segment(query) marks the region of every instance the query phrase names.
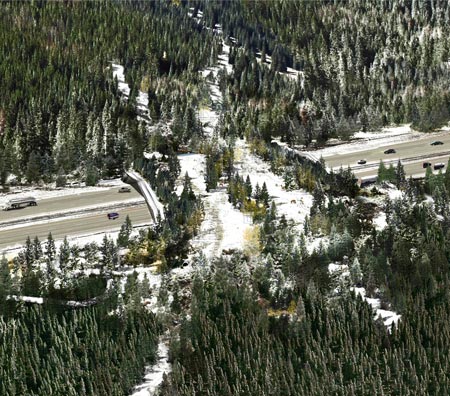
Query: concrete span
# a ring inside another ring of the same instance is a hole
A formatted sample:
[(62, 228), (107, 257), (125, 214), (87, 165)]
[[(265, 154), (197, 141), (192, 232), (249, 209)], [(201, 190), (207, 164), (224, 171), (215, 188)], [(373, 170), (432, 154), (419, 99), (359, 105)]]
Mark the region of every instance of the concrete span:
[(164, 217), (164, 207), (159, 201), (155, 193), (147, 182), (143, 178), (140, 174), (134, 171), (125, 171), (122, 177), (122, 181), (128, 184), (134, 188), (139, 194), (143, 196), (145, 200), (151, 216), (155, 224), (158, 220), (158, 218), (163, 219)]

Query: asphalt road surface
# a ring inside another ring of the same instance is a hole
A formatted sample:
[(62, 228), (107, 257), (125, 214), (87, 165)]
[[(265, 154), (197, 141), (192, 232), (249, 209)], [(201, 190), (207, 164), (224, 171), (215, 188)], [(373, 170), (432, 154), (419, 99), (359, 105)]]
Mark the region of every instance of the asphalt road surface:
[(62, 239), (66, 236), (89, 235), (97, 232), (118, 230), (125, 220), (126, 215), (129, 215), (133, 225), (151, 224), (151, 219), (147, 206), (144, 204), (138, 206), (123, 208), (116, 211), (119, 213), (119, 218), (115, 220), (109, 220), (106, 213), (91, 213), (75, 218), (70, 218), (46, 222), (39, 222), (4, 230), (0, 230), (0, 250), (19, 244), (23, 244), (29, 235), (33, 239), (36, 235), (42, 242), (46, 239), (49, 232), (52, 232), (53, 239)]
[[(426, 169), (423, 168), (422, 164), (426, 161), (430, 162), (433, 164), (441, 162), (445, 164), (445, 167), (441, 169), (442, 173), (446, 171), (448, 161), (450, 157), (449, 155), (441, 157), (434, 157), (430, 160), (421, 160), (417, 162), (403, 164), (405, 170), (405, 174), (409, 177), (409, 176), (418, 177), (424, 177)], [(377, 175), (379, 163), (377, 165), (368, 169), (352, 170), (356, 177), (361, 178)], [(439, 170), (433, 170), (433, 173), (438, 174)]]
[[(67, 211), (83, 207), (98, 205), (105, 205), (109, 203), (131, 199), (142, 198), (133, 188), (130, 193), (118, 193), (118, 188), (106, 188), (102, 191), (92, 192), (81, 192), (77, 194), (63, 196), (46, 199), (37, 200), (38, 205), (15, 210), (4, 211), (0, 211), (0, 223), (10, 220), (17, 219), (24, 219), (46, 213)], [(30, 192), (29, 196), (33, 196), (33, 192)], [(10, 198), (14, 198), (13, 194)]]
[[(0, 229), (0, 250), (23, 243), (29, 235), (32, 239), (37, 235), (42, 242), (50, 231), (55, 239), (61, 239), (65, 236), (87, 235), (103, 231), (111, 231), (115, 229), (119, 229), (128, 213), (133, 225), (151, 224), (151, 218), (147, 208), (143, 201), (130, 207), (115, 208), (117, 202), (123, 202), (128, 200), (142, 198), (134, 189), (129, 193), (118, 193), (118, 188), (106, 188), (102, 191), (76, 194), (46, 199), (38, 200), (38, 205), (33, 207), (26, 207), (22, 209), (6, 211), (0, 211), (0, 223), (15, 222), (39, 216), (43, 214), (60, 213), (80, 209), (80, 213), (73, 217), (59, 218), (25, 223), (9, 229)], [(81, 209), (87, 207), (97, 205), (103, 207), (96, 212), (82, 213)], [(110, 210), (119, 213), (119, 219), (109, 220), (106, 215)]]
[[(407, 175), (420, 175), (425, 173), (422, 166), (423, 162), (429, 162), (433, 163), (442, 162), (446, 164), (450, 156), (450, 134), (434, 134), (430, 136), (422, 139), (405, 142), (394, 143), (373, 149), (358, 151), (350, 151), (346, 153), (333, 155), (324, 158), (328, 167), (331, 167), (336, 170), (341, 166), (345, 168), (350, 166), (357, 177), (376, 175), (380, 160), (396, 164), (398, 160), (411, 159), (403, 164)], [(368, 165), (372, 164), (372, 167), (361, 168), (356, 162), (361, 159), (366, 160)], [(390, 148), (395, 148), (396, 154), (384, 154), (384, 151)], [(430, 143), (437, 140), (441, 141), (445, 144), (434, 146)], [(414, 161), (413, 157), (420, 157)], [(444, 155), (438, 155), (443, 153), (447, 153)]]

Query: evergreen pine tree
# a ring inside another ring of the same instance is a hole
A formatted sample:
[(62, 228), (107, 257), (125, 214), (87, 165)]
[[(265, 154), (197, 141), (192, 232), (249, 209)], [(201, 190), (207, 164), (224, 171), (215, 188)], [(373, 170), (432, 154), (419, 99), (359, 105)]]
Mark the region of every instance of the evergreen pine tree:
[(399, 158), (397, 165), (395, 174), (396, 186), (399, 188), (405, 185), (406, 179), (404, 168)]
[(66, 183), (66, 177), (64, 169), (61, 167), (60, 166), (56, 180), (56, 187), (65, 187)]
[(67, 236), (65, 236), (63, 242), (60, 247), (59, 252), (59, 263), (61, 271), (62, 271), (64, 275), (69, 263), (70, 255), (70, 245), (67, 239)]
[(378, 182), (382, 182), (387, 180), (387, 170), (383, 162), (383, 161), (380, 160), (380, 164), (379, 165), (377, 178)]
[(25, 268), (27, 274), (31, 269), (34, 262), (34, 251), (33, 244), (30, 237), (28, 236), (25, 243), (25, 249), (24, 253), (25, 263)]
[(264, 181), (262, 188), (261, 189), (260, 195), (260, 199), (264, 204), (267, 208), (269, 205), (269, 195), (266, 184)]
[(53, 262), (54, 259), (56, 254), (56, 249), (54, 240), (50, 231), (47, 238), (47, 239), (45, 251), (45, 254), (48, 262)]
[(38, 237), (36, 235), (33, 241), (33, 252), (34, 260), (39, 260), (42, 256), (42, 247)]
[(247, 197), (249, 197), (249, 199), (252, 195), (252, 186), (249, 175), (247, 175), (245, 182), (245, 186)]
[(123, 247), (127, 247), (132, 230), (132, 226), (131, 221), (128, 215), (127, 215), (124, 223), (123, 223), (119, 232), (117, 242), (118, 246)]
[(27, 166), (26, 174), (26, 178), (29, 183), (32, 183), (37, 182), (40, 180), (41, 174), (40, 166), (41, 160), (39, 155), (34, 151), (32, 151), (29, 158)]
[(0, 262), (0, 314), (3, 310), (3, 305), (6, 300), (7, 296), (10, 294), (12, 285), (10, 272), (8, 260), (6, 258), (4, 253)]

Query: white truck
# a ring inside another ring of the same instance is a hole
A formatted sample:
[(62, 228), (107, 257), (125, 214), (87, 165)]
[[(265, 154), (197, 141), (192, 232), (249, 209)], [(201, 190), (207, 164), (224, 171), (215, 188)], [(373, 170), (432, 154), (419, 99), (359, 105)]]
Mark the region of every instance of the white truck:
[(29, 206), (36, 206), (37, 202), (35, 198), (33, 197), (24, 197), (22, 198), (14, 198), (7, 201), (3, 207), (4, 208), (2, 209), (7, 211), (13, 209), (18, 209), (23, 208)]

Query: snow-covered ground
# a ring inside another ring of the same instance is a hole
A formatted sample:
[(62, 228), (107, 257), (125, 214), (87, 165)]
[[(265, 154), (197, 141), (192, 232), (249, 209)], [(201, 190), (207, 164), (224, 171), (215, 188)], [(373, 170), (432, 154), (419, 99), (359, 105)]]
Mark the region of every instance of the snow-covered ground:
[(360, 131), (355, 133), (352, 137), (354, 139), (360, 139), (371, 140), (384, 138), (388, 138), (396, 136), (408, 135), (411, 134), (411, 129), (409, 124), (400, 126), (392, 127), (386, 127), (379, 131), (371, 132), (366, 132)]
[(43, 304), (43, 298), (41, 297), (22, 296), (21, 296), (11, 295), (7, 297), (8, 299), (16, 301), (20, 301), (32, 303), (37, 304)]
[(130, 89), (129, 85), (125, 81), (124, 67), (121, 65), (112, 63), (113, 78), (117, 78), (118, 82), (118, 88), (121, 93), (128, 98), (128, 97), (130, 93)]
[[(288, 66), (286, 72), (276, 72), (280, 75), (286, 76), (292, 79), (296, 80), (300, 78), (301, 80), (301, 86), (304, 87), (304, 81), (305, 79), (304, 72), (299, 70), (294, 69)], [(269, 66), (271, 65), (272, 61), (271, 56), (270, 56), (266, 54), (265, 57), (265, 64)], [(261, 63), (261, 52), (257, 52), (256, 54), (256, 58), (259, 63)]]
[(158, 347), (158, 359), (155, 365), (146, 367), (146, 373), (144, 377), (144, 382), (136, 387), (131, 396), (152, 396), (156, 390), (163, 380), (164, 373), (168, 374), (171, 370), (171, 365), (168, 360), (168, 347), (164, 340), (160, 340)]
[[(204, 155), (198, 154), (179, 155), (180, 164), (182, 168), (178, 193), (181, 193), (181, 184), (186, 171), (189, 175), (193, 185), (194, 192), (202, 197), (205, 215), (198, 235), (191, 241), (194, 250), (203, 252), (206, 257), (210, 258), (220, 255), (224, 249), (242, 249), (244, 244), (244, 234), (246, 229), (252, 227), (252, 223), (245, 214), (234, 208), (228, 200), (228, 196), (225, 190), (218, 190), (207, 193), (205, 181), (205, 160)], [(229, 63), (230, 46), (222, 40), (222, 50), (218, 57), (217, 64), (201, 71), (202, 77), (206, 79), (209, 92), (210, 105), (199, 110), (199, 119), (204, 126), (207, 137), (212, 138), (216, 126), (222, 109), (223, 97), (219, 87), (218, 74), (220, 70), (224, 69), (228, 75), (233, 72), (233, 67)], [(214, 33), (220, 36), (223, 34), (220, 25), (215, 25), (213, 29)], [(201, 10), (196, 16), (202, 18)], [(209, 30), (212, 28), (204, 27)]]
[(238, 210), (234, 208), (228, 200), (227, 192), (222, 190), (216, 191), (206, 192), (205, 175), (205, 157), (201, 154), (185, 154), (178, 156), (181, 166), (180, 184), (176, 192), (181, 193), (182, 185), (182, 181), (186, 172), (190, 177), (194, 192), (202, 197), (205, 215), (198, 235), (192, 241), (192, 245), (195, 250), (201, 251), (209, 258), (220, 255), (223, 249), (243, 249), (244, 231), (252, 225), (245, 215)]
[(197, 10), (196, 16), (194, 17), (193, 15), (194, 9), (195, 11), (194, 7), (190, 7), (188, 13), (187, 13), (189, 17), (193, 18), (198, 24), (200, 23), (203, 17), (203, 12), (201, 10)]
[(346, 272), (348, 269), (348, 265), (345, 264), (331, 263), (328, 266), (328, 271), (330, 275), (338, 274), (342, 275), (346, 274)]
[(309, 236), (306, 241), (307, 245), (306, 246), (308, 253), (310, 254), (314, 252), (314, 250), (318, 251), (320, 247), (321, 243), (324, 249), (328, 248), (329, 242), (329, 237), (327, 236), (323, 236), (319, 237)]
[(324, 157), (324, 158), (337, 155), (344, 154), (351, 152), (365, 151), (373, 148), (373, 149), (392, 144), (425, 138), (429, 138), (429, 134), (422, 133), (412, 130), (409, 125), (401, 125), (403, 126), (383, 128), (380, 132), (357, 132), (352, 138), (357, 139), (349, 142), (327, 147), (311, 152), (316, 158)]
[(265, 181), (269, 194), (277, 206), (277, 211), (279, 215), (285, 215), (287, 219), (291, 219), (298, 224), (303, 224), (305, 217), (309, 214), (313, 199), (311, 194), (303, 190), (285, 190), (283, 178), (270, 171), (269, 164), (265, 162), (257, 156), (253, 155), (244, 140), (236, 140), (235, 159), (235, 168), (244, 179), (249, 176), (254, 189), (257, 183), (261, 188)]
[(200, 109), (199, 112), (199, 120), (204, 126), (204, 130), (209, 137), (211, 137), (217, 124), (223, 100), (222, 93), (219, 88), (218, 73), (220, 69), (225, 69), (229, 75), (232, 71), (232, 65), (228, 64), (230, 47), (224, 43), (222, 43), (222, 52), (218, 57), (218, 61), (217, 65), (205, 69), (201, 71), (202, 76), (207, 80), (208, 89), (209, 89), (211, 105)]
[[(205, 172), (205, 159), (203, 154), (185, 154), (178, 157), (182, 168), (179, 186), (177, 192), (181, 193), (181, 184), (186, 172), (189, 174), (195, 193), (201, 195), (205, 211), (205, 217), (200, 229), (199, 235), (194, 238), (192, 242), (194, 249), (202, 251), (208, 257), (213, 257), (221, 254), (222, 250), (237, 249), (242, 249), (244, 245), (244, 235), (246, 230), (252, 227), (251, 217), (234, 208), (228, 200), (228, 196), (225, 190), (221, 189), (207, 193), (204, 176)], [(244, 178), (249, 175), (254, 189), (257, 183), (261, 188), (265, 181), (269, 193), (276, 204), (279, 215), (285, 215), (287, 219), (291, 219), (297, 224), (301, 226), (312, 205), (312, 195), (302, 190), (286, 191), (283, 187), (284, 183), (281, 177), (274, 174), (270, 171), (268, 164), (251, 153), (247, 145), (242, 139), (236, 143), (235, 156), (235, 169)]]
[(404, 194), (404, 192), (398, 189), (395, 185), (390, 183), (384, 182), (382, 187), (377, 187), (377, 188), (380, 193), (384, 194), (390, 198), (392, 200), (394, 200), (402, 198)]
[(377, 231), (381, 231), (385, 228), (387, 227), (386, 217), (386, 213), (382, 212), (380, 212), (377, 216), (373, 218), (373, 224), (375, 228)]
[(356, 295), (360, 295), (364, 301), (365, 301), (371, 306), (375, 313), (375, 319), (381, 318), (386, 327), (390, 329), (392, 324), (396, 324), (402, 316), (393, 311), (388, 310), (380, 309), (381, 304), (380, 299), (376, 298), (370, 298), (366, 297), (366, 292), (364, 288), (360, 287), (351, 287), (350, 290), (354, 291)]
[(137, 120), (147, 122), (150, 117), (148, 109), (148, 93), (143, 92), (138, 90), (138, 94), (136, 100), (138, 113)]
[[(125, 80), (124, 67), (119, 64), (112, 63), (113, 78), (117, 78), (118, 84), (118, 88), (124, 97), (128, 100), (130, 93), (130, 88), (128, 84)], [(148, 105), (148, 93), (143, 92), (139, 90), (136, 99), (136, 106), (138, 114), (137, 119), (141, 121), (147, 122), (149, 118)]]
[[(400, 320), (401, 316), (395, 312), (390, 310), (381, 309), (381, 302), (379, 298), (372, 298), (366, 297), (366, 291), (364, 287), (351, 286), (347, 289), (356, 293), (354, 294), (361, 296), (361, 298), (369, 304), (374, 312), (374, 320), (381, 318), (385, 326), (390, 330), (392, 325), (396, 325), (399, 320)], [(350, 274), (349, 266), (347, 264), (337, 263), (330, 263), (328, 266), (328, 270), (330, 277), (334, 278), (336, 282), (341, 285), (334, 292), (338, 294), (343, 292), (342, 287), (349, 287), (344, 285), (348, 285)]]

